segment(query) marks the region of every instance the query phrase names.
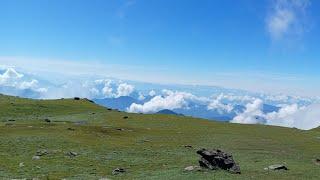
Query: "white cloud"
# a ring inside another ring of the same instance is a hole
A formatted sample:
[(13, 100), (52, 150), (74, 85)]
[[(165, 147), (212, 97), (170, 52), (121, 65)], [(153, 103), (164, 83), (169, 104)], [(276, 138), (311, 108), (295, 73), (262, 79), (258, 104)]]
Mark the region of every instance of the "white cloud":
[(38, 85), (38, 81), (33, 79), (34, 80), (32, 80), (29, 82), (25, 81), (20, 84), (19, 87), (21, 89), (35, 89)]
[(156, 92), (153, 90), (152, 89), (149, 93), (149, 97), (150, 96), (152, 97), (156, 95)]
[(263, 123), (263, 119), (261, 118), (263, 115), (262, 109), (263, 101), (260, 99), (255, 99), (252, 103), (248, 103), (244, 112), (239, 114), (235, 117), (233, 119), (231, 122), (235, 123), (252, 124)]
[(119, 85), (117, 89), (117, 97), (123, 96), (127, 96), (131, 94), (134, 90), (134, 86), (130, 85), (126, 83), (123, 83)]
[(289, 105), (282, 108), (277, 113), (275, 112), (267, 114), (266, 113), (267, 124), (273, 125), (290, 127), (294, 127), (307, 130), (310, 129), (320, 126), (320, 113), (319, 108), (320, 110), (320, 104), (313, 104), (309, 106), (305, 107), (298, 107), (297, 103), (292, 105)]
[(92, 87), (94, 88), (92, 88), (89, 90), (93, 97), (97, 96), (101, 93), (100, 92), (97, 88)]
[(141, 101), (145, 99), (145, 96), (140, 92), (139, 91), (139, 95), (138, 99)]
[(280, 40), (289, 36), (298, 36), (304, 33), (306, 28), (305, 22), (305, 12), (310, 3), (309, 0), (274, 0), (272, 6), (271, 10), (266, 20), (266, 23), (267, 29), (270, 35), (273, 40)]
[(222, 92), (218, 97), (214, 98), (209, 104), (207, 108), (209, 109), (207, 110), (218, 110), (219, 113), (222, 114), (225, 112), (231, 112), (233, 110), (233, 106), (231, 104), (227, 104), (222, 102), (223, 98), (229, 98), (229, 97), (225, 95)]
[(242, 113), (238, 114), (231, 122), (235, 123), (252, 124), (263, 124), (280, 126), (289, 127), (294, 127), (307, 130), (320, 126), (320, 104), (313, 104), (306, 107), (304, 106), (299, 107), (298, 104), (285, 105), (277, 112), (273, 112), (264, 114), (261, 109), (262, 109), (263, 101), (258, 99), (246, 105), (246, 110)]
[[(19, 73), (13, 68), (7, 68), (5, 72), (2, 74), (0, 74), (0, 87), (4, 88), (2, 87), (12, 88), (12, 90), (15, 90), (17, 94), (15, 95), (21, 95), (18, 93), (22, 93), (23, 90), (27, 90), (29, 89), (33, 91), (35, 93), (43, 93), (47, 92), (47, 89), (42, 87), (42, 88), (39, 87), (39, 83), (38, 80), (33, 79), (29, 80), (26, 79), (24, 75), (24, 74)], [(33, 92), (32, 94), (31, 92), (32, 96), (34, 96)]]
[(139, 104), (133, 103), (128, 109), (129, 112), (133, 112), (138, 113), (142, 112), (143, 113), (152, 113), (165, 109), (171, 109), (171, 110), (179, 108), (187, 107), (189, 101), (197, 100), (198, 98), (195, 96), (189, 93), (183, 92), (177, 92), (179, 91), (174, 92), (169, 90), (163, 90), (163, 96), (158, 95), (154, 97), (149, 101), (143, 104)]
[(106, 97), (113, 97), (114, 96), (113, 91), (113, 89), (111, 87), (107, 86), (105, 86), (102, 90), (103, 96)]
[(24, 75), (19, 73), (15, 71), (16, 70), (12, 68), (8, 68), (2, 75), (0, 73), (0, 85), (9, 84), (14, 82), (12, 81), (16, 81), (24, 76)]

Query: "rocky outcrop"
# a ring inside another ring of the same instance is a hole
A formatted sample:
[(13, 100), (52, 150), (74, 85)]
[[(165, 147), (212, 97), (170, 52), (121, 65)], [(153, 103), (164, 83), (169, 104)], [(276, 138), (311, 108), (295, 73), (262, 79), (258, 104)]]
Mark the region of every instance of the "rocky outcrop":
[(213, 150), (201, 149), (196, 152), (201, 156), (199, 163), (202, 168), (206, 168), (212, 170), (216, 170), (221, 169), (231, 172), (229, 173), (241, 174), (240, 167), (234, 160), (231, 154), (226, 153), (218, 149), (217, 150)]

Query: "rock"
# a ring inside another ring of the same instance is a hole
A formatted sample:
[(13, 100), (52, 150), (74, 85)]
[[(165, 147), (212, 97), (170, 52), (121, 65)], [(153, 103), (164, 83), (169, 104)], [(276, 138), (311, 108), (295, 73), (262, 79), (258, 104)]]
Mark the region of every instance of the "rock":
[(193, 148), (193, 146), (191, 145), (184, 145), (185, 148)]
[(74, 97), (74, 100), (80, 100), (80, 98), (78, 97)]
[(75, 129), (70, 127), (66, 129), (70, 131), (75, 131)]
[(124, 131), (126, 129), (120, 128), (115, 129), (119, 131)]
[(199, 166), (189, 166), (185, 168), (184, 167), (184, 171), (200, 171), (201, 169), (201, 167)]
[(127, 171), (123, 168), (117, 168), (113, 170), (112, 173), (114, 175), (121, 174), (119, 173), (124, 173)]
[(70, 151), (70, 152), (67, 153), (67, 156), (72, 157), (74, 157), (78, 156), (78, 153)]
[(34, 156), (31, 158), (34, 160), (40, 160), (40, 156), (36, 156), (38, 155)]
[(124, 116), (123, 119), (128, 119), (129, 117), (128, 116)]
[(196, 152), (201, 156), (199, 163), (200, 167), (206, 168), (212, 170), (222, 169), (231, 172), (229, 173), (241, 174), (240, 167), (233, 159), (232, 155), (224, 152), (218, 149), (217, 150), (213, 150), (201, 149)]
[(317, 158), (313, 160), (316, 165), (320, 165), (320, 158)]
[(24, 167), (24, 163), (22, 161), (20, 164), (19, 162), (19, 167)]
[(50, 119), (46, 118), (44, 121), (48, 123), (52, 122), (51, 121)]
[(288, 170), (288, 169), (285, 165), (279, 164), (274, 164), (276, 165), (271, 165), (266, 168), (263, 169), (267, 170)]
[(50, 153), (45, 149), (40, 149), (42, 150), (38, 150), (36, 153), (36, 156), (42, 156), (47, 155)]
[(73, 123), (76, 125), (84, 125), (88, 124), (88, 122), (84, 120), (82, 121), (77, 121)]

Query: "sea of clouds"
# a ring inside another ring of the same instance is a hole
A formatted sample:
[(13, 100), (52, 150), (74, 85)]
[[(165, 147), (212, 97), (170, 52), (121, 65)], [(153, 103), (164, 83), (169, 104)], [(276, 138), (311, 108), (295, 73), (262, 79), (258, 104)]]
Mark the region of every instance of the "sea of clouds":
[[(234, 110), (236, 106), (241, 105), (246, 108), (242, 111), (237, 113), (235, 117), (230, 122), (234, 123), (253, 124), (263, 124), (297, 128), (302, 129), (311, 129), (320, 126), (320, 99), (317, 97), (310, 97), (290, 96), (281, 94), (275, 95), (234, 90), (226, 91), (222, 89), (214, 90), (210, 96), (200, 95), (196, 91), (190, 92), (173, 89), (165, 89), (153, 88), (141, 90), (135, 88), (134, 83), (130, 83), (119, 80), (107, 78), (102, 79), (70, 80), (58, 84), (42, 80), (34, 76), (18, 72), (14, 68), (10, 68), (0, 69), (0, 93), (30, 98), (41, 99), (68, 98), (78, 96), (92, 99), (115, 98), (123, 96), (129, 96), (138, 99), (140, 103), (132, 103), (127, 109), (128, 112), (137, 113), (155, 113), (161, 110), (166, 109), (172, 110), (179, 109), (187, 109), (191, 106), (205, 106), (208, 111), (214, 110), (222, 114), (229, 113)], [(266, 113), (262, 110), (264, 104), (269, 104), (280, 108), (280, 110)]]

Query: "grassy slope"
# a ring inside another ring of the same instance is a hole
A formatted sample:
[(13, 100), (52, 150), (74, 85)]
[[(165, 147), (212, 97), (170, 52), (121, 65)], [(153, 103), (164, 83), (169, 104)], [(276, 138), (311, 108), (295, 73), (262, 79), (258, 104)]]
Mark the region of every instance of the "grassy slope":
[[(52, 100), (48, 101), (23, 99), (0, 95), (0, 179), (13, 178), (22, 178), (59, 179), (63, 178), (72, 179), (98, 179), (102, 177), (114, 179), (247, 179), (317, 179), (320, 175), (320, 166), (315, 165), (311, 160), (320, 156), (320, 131), (316, 130), (310, 131), (302, 131), (294, 129), (257, 125), (244, 125), (215, 122), (192, 118), (166, 115), (150, 115), (130, 114), (114, 111), (110, 111), (84, 100), (79, 101), (71, 100)], [(198, 157), (193, 149), (187, 149), (182, 145), (191, 145), (195, 147), (220, 148), (232, 153), (241, 166), (242, 175), (233, 175), (222, 171), (212, 172), (183, 172), (184, 167), (197, 164)], [(285, 172), (266, 172), (262, 168), (274, 163), (286, 163), (290, 170)], [(31, 160), (38, 149), (46, 149), (50, 151), (49, 155), (44, 156), (39, 160)], [(118, 167), (126, 168), (128, 172), (122, 175), (112, 176), (111, 171)], [(74, 151), (80, 154), (75, 158), (69, 158), (64, 154), (70, 151)], [(89, 123), (82, 125), (76, 125), (76, 121), (86, 121)], [(52, 119), (53, 123), (47, 123), (42, 120), (46, 118)], [(20, 162), (24, 162), (24, 167), (19, 167)], [(75, 129), (75, 131), (66, 130), (70, 127)], [(13, 118), (16, 122), (7, 122)], [(123, 127), (124, 131), (116, 130)], [(130, 116), (124, 120), (123, 116)]]

